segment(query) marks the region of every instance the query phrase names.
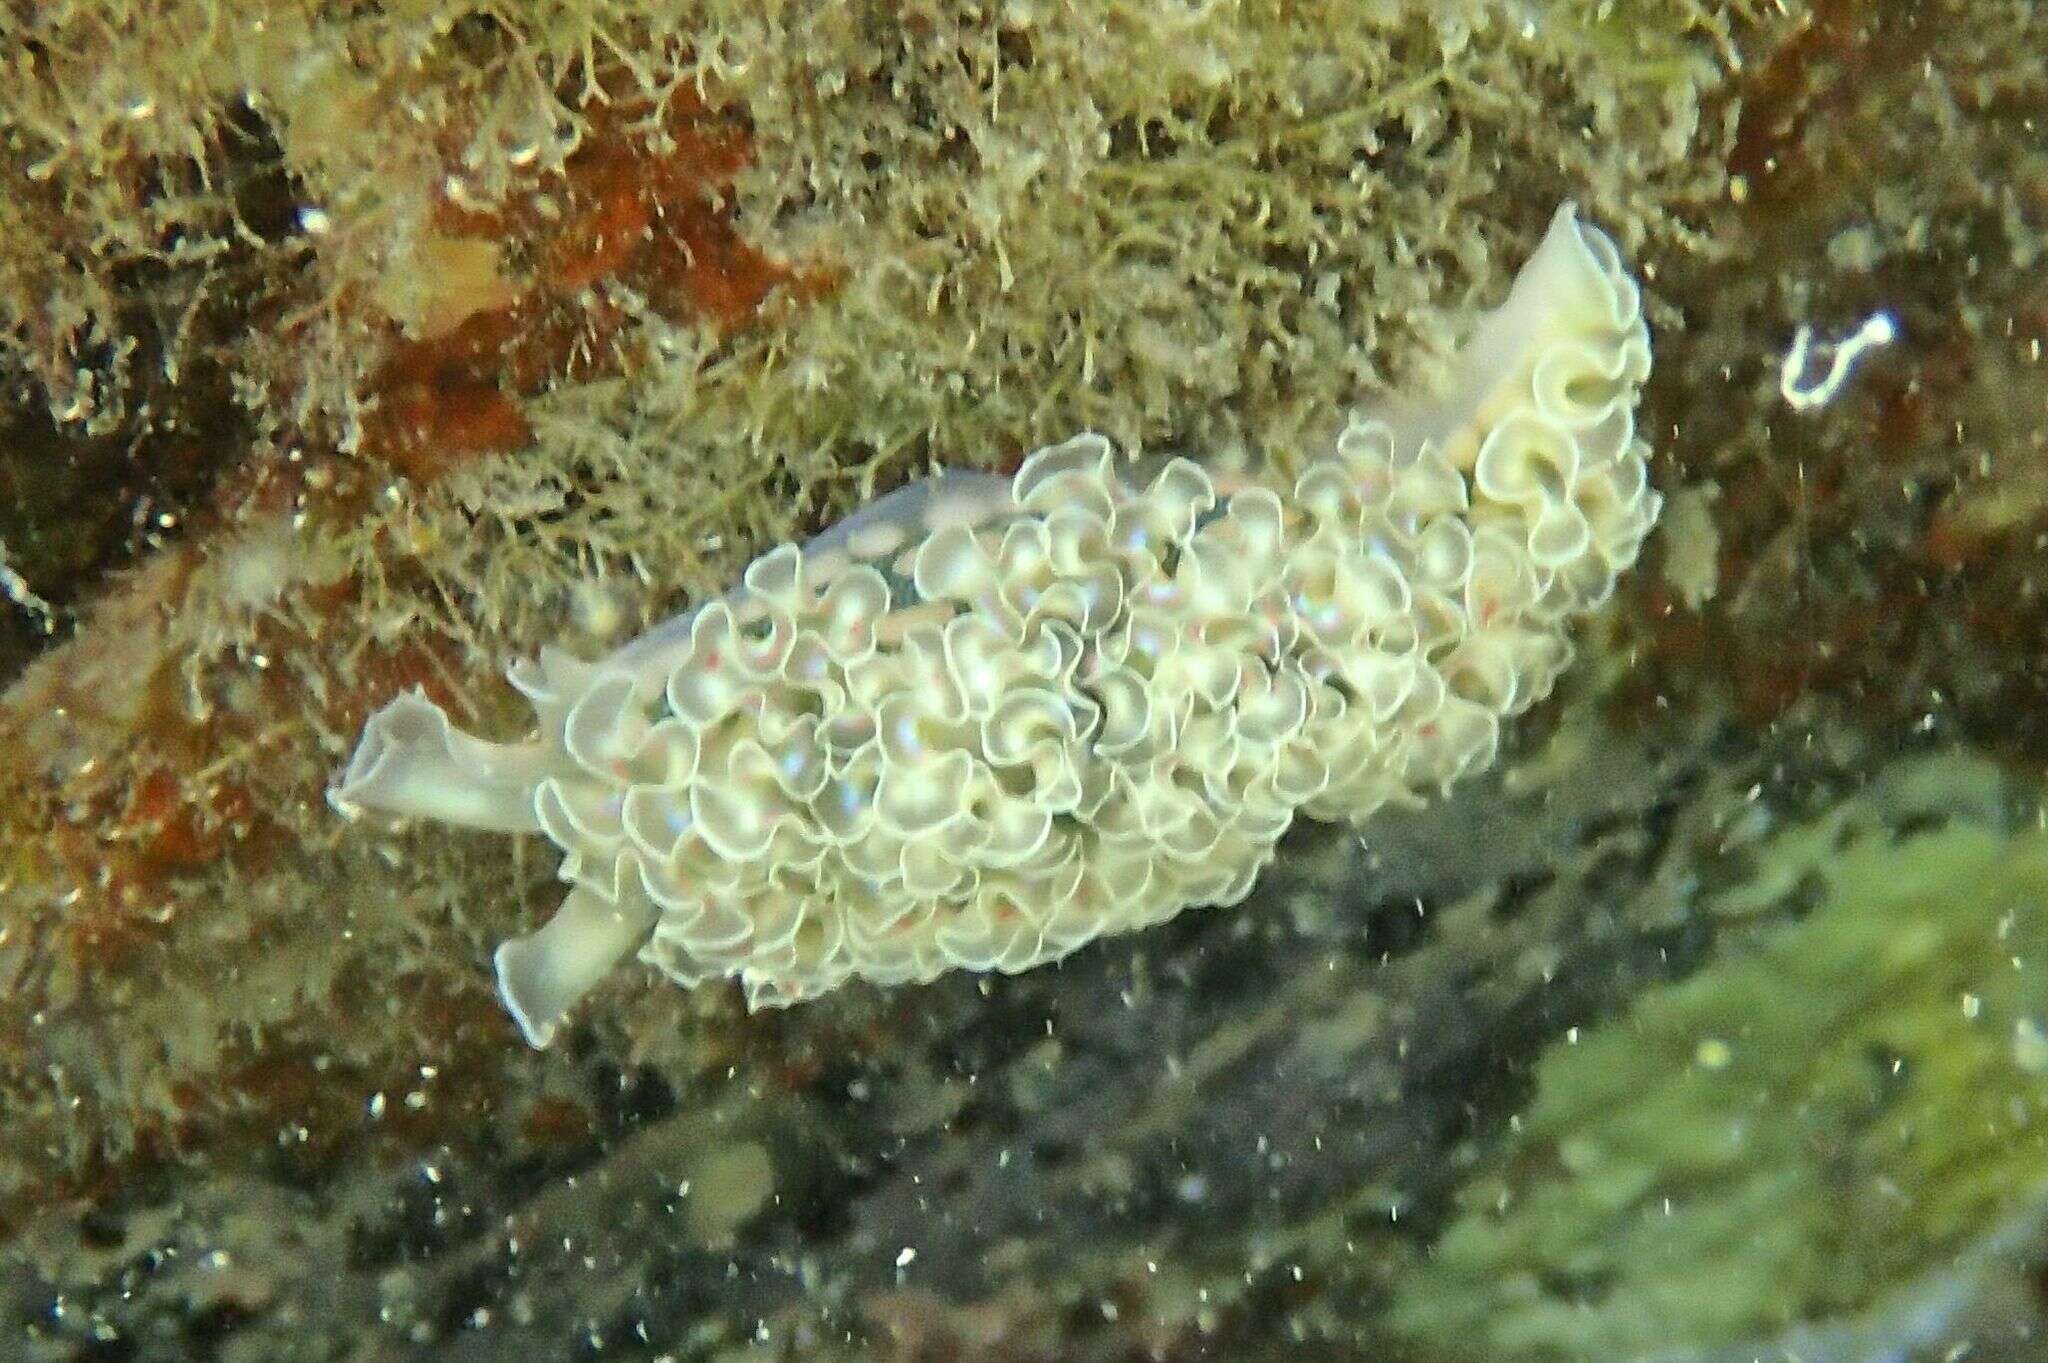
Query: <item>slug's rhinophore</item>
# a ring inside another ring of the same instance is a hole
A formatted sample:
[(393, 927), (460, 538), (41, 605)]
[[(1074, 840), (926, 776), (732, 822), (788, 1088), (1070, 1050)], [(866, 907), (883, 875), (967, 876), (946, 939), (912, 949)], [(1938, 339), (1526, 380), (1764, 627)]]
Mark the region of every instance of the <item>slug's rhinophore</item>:
[(753, 561), (739, 587), (591, 664), (548, 649), (508, 674), (535, 707), (539, 733), (518, 744), (491, 744), (458, 731), (421, 693), (404, 694), (371, 719), (333, 801), (502, 831), (540, 831), (561, 848), (568, 896), (546, 927), (497, 949), (500, 994), (532, 1045), (546, 1045), (568, 1008), (630, 950), (684, 984), (736, 974), (754, 1006), (790, 1004), (856, 975), (880, 982), (926, 980), (950, 969), (1021, 971), (1111, 934), (1244, 897), (1295, 815), (1359, 822), (1390, 801), (1413, 802), (1494, 758), (1500, 723), (1545, 695), (1569, 658), (1568, 625), (1605, 599), (1658, 515), (1631, 413), (1651, 360), (1638, 292), (1608, 239), (1564, 207), (1501, 307), (1483, 318), (1443, 399), (1358, 416), (1290, 488), (1220, 488), (1199, 465), (1177, 458), (1136, 479), (1093, 433), (1033, 453), (1013, 478), (948, 472), (880, 499), (801, 548), (783, 544)]

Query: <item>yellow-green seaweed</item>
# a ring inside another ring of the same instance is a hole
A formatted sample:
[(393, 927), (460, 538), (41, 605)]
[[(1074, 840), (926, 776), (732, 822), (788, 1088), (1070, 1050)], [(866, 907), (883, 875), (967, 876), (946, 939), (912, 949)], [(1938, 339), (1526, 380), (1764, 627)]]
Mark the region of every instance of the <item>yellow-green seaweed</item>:
[(1400, 1333), (1460, 1356), (1531, 1359), (1671, 1357), (1875, 1312), (2038, 1203), (2048, 1183), (2048, 974), (2048, 836), (1961, 823), (1899, 839), (1866, 829), (1809, 871), (1819, 902), (1807, 916), (1756, 930), (1691, 979), (1647, 993), (1620, 1019), (1555, 1044), (1538, 1064), (1535, 1096), (1504, 1148), (1459, 1194), (1459, 1211), (1425, 1262), (1400, 1285), (1389, 1317)]

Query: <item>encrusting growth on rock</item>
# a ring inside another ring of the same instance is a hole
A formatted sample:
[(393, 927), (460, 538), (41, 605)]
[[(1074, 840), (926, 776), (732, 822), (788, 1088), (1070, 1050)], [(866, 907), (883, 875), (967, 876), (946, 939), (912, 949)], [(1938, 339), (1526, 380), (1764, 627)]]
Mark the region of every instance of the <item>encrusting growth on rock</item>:
[(1030, 455), (1013, 478), (950, 471), (882, 498), (802, 547), (783, 544), (753, 561), (740, 586), (591, 664), (550, 649), (509, 671), (538, 714), (536, 737), (496, 744), (459, 732), (422, 692), (405, 693), (372, 717), (331, 798), (346, 813), (365, 807), (502, 831), (540, 831), (561, 848), (569, 895), (548, 925), (497, 949), (499, 993), (533, 1045), (545, 1045), (580, 996), (631, 950), (682, 983), (736, 974), (753, 1006), (787, 1005), (857, 976), (884, 983), (930, 979), (950, 969), (1024, 971), (1096, 939), (1244, 897), (1295, 815), (1360, 822), (1389, 802), (1413, 802), (1494, 759), (1500, 722), (1545, 696), (1570, 656), (1569, 624), (1606, 599), (1658, 515), (1632, 413), (1651, 358), (1638, 290), (1609, 240), (1563, 207), (1501, 307), (1482, 319), (1443, 398), (1354, 415), (1336, 443), (1285, 491), (1253, 481), (1226, 488), (1186, 458), (1143, 470), (1120, 465), (1107, 439), (1088, 433)]

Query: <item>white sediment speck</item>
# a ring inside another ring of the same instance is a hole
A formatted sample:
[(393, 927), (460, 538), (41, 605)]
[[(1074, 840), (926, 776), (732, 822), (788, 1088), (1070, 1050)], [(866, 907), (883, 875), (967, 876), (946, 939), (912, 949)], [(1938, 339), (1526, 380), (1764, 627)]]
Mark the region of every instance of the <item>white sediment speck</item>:
[(1814, 330), (1804, 323), (1796, 329), (1792, 345), (1781, 364), (1780, 389), (1783, 400), (1796, 411), (1808, 411), (1824, 405), (1835, 397), (1850, 376), (1855, 365), (1865, 351), (1889, 345), (1897, 338), (1897, 324), (1888, 312), (1878, 311), (1870, 316), (1857, 331), (1834, 345), (1827, 370), (1818, 381), (1810, 385), (1802, 385), (1801, 380), (1809, 366)]
[(55, 607), (35, 592), (25, 578), (9, 564), (7, 546), (0, 541), (0, 592), (28, 613), (36, 617), (43, 632), (47, 634), (55, 631), (57, 622)]

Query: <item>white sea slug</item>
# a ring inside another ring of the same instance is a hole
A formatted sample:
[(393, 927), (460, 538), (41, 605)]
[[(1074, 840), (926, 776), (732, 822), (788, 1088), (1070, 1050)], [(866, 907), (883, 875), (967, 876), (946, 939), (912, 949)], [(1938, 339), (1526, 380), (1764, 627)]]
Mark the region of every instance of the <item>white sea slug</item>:
[(1607, 597), (1658, 515), (1632, 413), (1651, 360), (1639, 293), (1609, 239), (1563, 206), (1501, 307), (1482, 319), (1442, 400), (1354, 415), (1334, 446), (1284, 490), (1252, 483), (1223, 490), (1199, 465), (1176, 457), (1139, 476), (1093, 433), (1033, 453), (1012, 478), (950, 471), (882, 498), (802, 547), (781, 545), (752, 562), (740, 586), (592, 663), (548, 649), (508, 673), (536, 710), (537, 734), (508, 745), (466, 735), (417, 690), (372, 716), (333, 802), (509, 832), (539, 831), (560, 848), (568, 895), (547, 925), (496, 950), (498, 990), (529, 1042), (543, 1047), (576, 1001), (630, 950), (683, 984), (738, 975), (751, 1006), (787, 1005), (857, 976), (884, 983), (928, 980), (950, 969), (1024, 971), (1094, 940), (1244, 897), (1295, 815), (1360, 822), (1388, 802), (1413, 802), (1494, 759), (1500, 723), (1544, 697), (1569, 658), (1568, 625)]

